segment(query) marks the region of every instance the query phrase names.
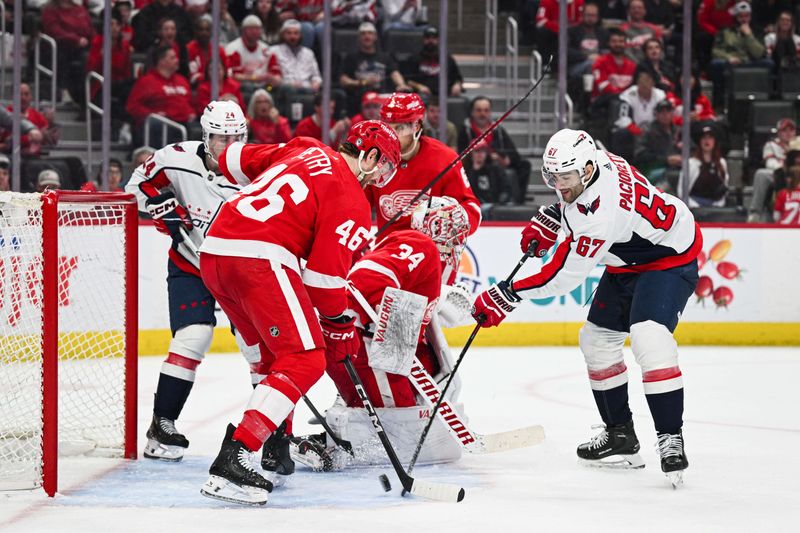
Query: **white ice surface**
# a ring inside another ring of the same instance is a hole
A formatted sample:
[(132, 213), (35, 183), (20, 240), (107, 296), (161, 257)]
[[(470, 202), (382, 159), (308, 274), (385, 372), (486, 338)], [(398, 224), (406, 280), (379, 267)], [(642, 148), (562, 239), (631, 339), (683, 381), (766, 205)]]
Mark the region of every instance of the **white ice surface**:
[[(582, 358), (577, 348), (472, 349), (461, 368), (464, 384), (462, 396), (475, 431), (493, 432), (531, 424), (543, 424), (548, 435), (544, 445), (490, 456), (466, 456), (457, 464), (417, 468), (414, 474), (424, 479), (462, 484), (467, 490), (463, 503), (448, 504), (398, 497), (398, 483), (389, 468), (363, 469), (333, 474), (316, 474), (300, 469), (285, 487), (275, 489), (266, 508), (244, 508), (204, 498), (199, 493), (228, 421), (238, 422), (250, 391), (246, 365), (240, 356), (210, 356), (198, 371), (198, 381), (178, 425), (192, 442), (184, 462), (172, 464), (141, 460), (74, 459), (62, 462), (59, 496), (48, 500), (40, 490), (0, 493), (0, 531), (138, 531), (250, 531), (375, 533), (389, 531), (485, 532), (518, 531), (721, 531), (800, 531), (800, 348), (681, 348), (681, 362), (686, 388), (685, 437), (690, 466), (683, 489), (673, 491), (660, 471), (653, 447), (655, 436), (638, 377), (638, 369), (629, 353), (630, 396), (646, 468), (639, 471), (611, 472), (577, 466), (573, 448), (593, 434), (590, 425), (599, 421), (588, 385)], [(139, 417), (139, 451), (143, 447), (161, 358), (145, 357), (140, 360)], [(333, 398), (333, 384), (326, 378), (311, 391), (311, 399), (323, 410)], [(310, 414), (302, 402), (295, 418), (296, 433), (319, 430), (304, 423)], [(383, 494), (376, 476), (387, 472), (395, 491)]]

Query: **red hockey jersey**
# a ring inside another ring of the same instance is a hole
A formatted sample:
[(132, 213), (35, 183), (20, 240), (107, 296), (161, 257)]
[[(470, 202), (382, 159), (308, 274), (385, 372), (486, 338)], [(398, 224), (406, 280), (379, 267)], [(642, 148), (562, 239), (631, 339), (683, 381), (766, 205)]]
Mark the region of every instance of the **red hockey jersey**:
[[(423, 325), (423, 331), (430, 320), (432, 311), (440, 295), (442, 271), (437, 247), (429, 237), (415, 230), (400, 230), (392, 232), (371, 251), (366, 254), (355, 263), (348, 274), (348, 281), (362, 294), (369, 304), (374, 309), (380, 304), (384, 291), (388, 287), (394, 287), (421, 295), (428, 299), (428, 308)], [(349, 308), (357, 318), (357, 324), (362, 327), (372, 321), (352, 294), (349, 297)]]
[[(380, 229), (389, 219), (406, 206), (419, 191), (458, 155), (442, 142), (423, 135), (419, 140), (420, 146), (418, 153), (408, 161), (403, 161), (393, 179), (384, 188), (366, 187), (366, 193), (370, 203), (377, 213), (377, 225)], [(433, 196), (449, 196), (454, 198), (464, 207), (470, 222), (470, 234), (475, 232), (481, 221), (480, 203), (471, 188), (463, 166), (459, 162), (433, 186), (429, 194)], [(409, 208), (399, 220), (393, 224), (390, 231), (410, 228), (410, 215), (414, 208)], [(428, 196), (424, 196), (422, 200), (426, 200)]]
[(787, 225), (800, 224), (800, 187), (793, 189), (782, 189), (777, 193), (774, 208), (776, 222)]
[[(231, 182), (248, 185), (225, 202), (209, 230), (201, 251), (217, 255), (257, 258), (274, 261), (301, 274), (312, 301), (320, 314), (333, 318), (346, 310), (345, 278), (353, 260), (353, 254), (369, 236), (370, 224), (369, 206), (358, 182), (341, 155), (315, 140), (299, 136), (284, 145), (248, 145), (233, 143), (220, 156), (220, 169)], [(300, 259), (307, 261), (304, 269), (300, 267)]]

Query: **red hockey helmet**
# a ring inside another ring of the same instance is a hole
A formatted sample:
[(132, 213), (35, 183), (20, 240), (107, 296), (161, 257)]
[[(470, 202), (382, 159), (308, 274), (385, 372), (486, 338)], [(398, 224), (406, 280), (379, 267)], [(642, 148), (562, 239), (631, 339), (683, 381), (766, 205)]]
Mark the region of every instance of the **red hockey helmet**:
[(381, 108), (381, 119), (386, 122), (391, 123), (400, 123), (415, 122), (424, 118), (425, 114), (425, 106), (420, 97), (414, 93), (393, 93), (383, 104)]
[[(384, 187), (394, 176), (401, 160), (399, 139), (396, 133), (392, 129), (382, 122), (377, 120), (364, 120), (352, 126), (346, 141), (356, 146), (360, 150), (359, 161), (359, 170), (366, 175), (378, 171), (378, 176), (371, 184), (377, 187)], [(376, 148), (380, 154), (378, 163), (374, 170), (367, 172), (361, 170), (361, 162), (365, 154), (369, 152), (372, 148)]]

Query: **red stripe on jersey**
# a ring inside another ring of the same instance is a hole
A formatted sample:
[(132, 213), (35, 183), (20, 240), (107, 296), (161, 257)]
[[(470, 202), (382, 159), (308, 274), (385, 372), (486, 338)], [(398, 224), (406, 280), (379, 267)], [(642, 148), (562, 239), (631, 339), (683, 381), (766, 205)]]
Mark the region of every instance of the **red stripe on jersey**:
[(190, 359), (181, 355), (170, 352), (167, 357), (166, 362), (173, 365), (190, 370), (195, 370), (200, 363), (200, 361)]
[(168, 255), (169, 259), (181, 270), (185, 272), (196, 276), (201, 278), (201, 274), (198, 268), (197, 268), (191, 263), (178, 253), (174, 248), (170, 248)]
[(571, 245), (573, 241), (571, 234), (567, 239), (560, 244), (557, 248), (552, 259), (542, 267), (541, 271), (533, 275), (513, 283), (512, 287), (516, 292), (542, 287), (551, 281), (565, 265), (571, 249)]
[(602, 381), (621, 374), (625, 372), (628, 369), (623, 361), (606, 368), (598, 370), (589, 370), (588, 372), (590, 380), (598, 381)]
[(643, 372), (643, 383), (649, 383), (673, 379), (682, 376), (679, 366)]
[(620, 267), (606, 266), (606, 270), (612, 274), (641, 272), (666, 270), (685, 265), (696, 259), (702, 249), (703, 239), (699, 225), (695, 222), (695, 236), (692, 245), (685, 251), (679, 254), (665, 257), (649, 263), (638, 265), (632, 265)]
[(160, 189), (171, 185), (171, 182), (163, 169), (159, 169), (157, 173), (150, 178), (140, 183), (139, 188), (146, 197), (151, 198), (160, 194)]

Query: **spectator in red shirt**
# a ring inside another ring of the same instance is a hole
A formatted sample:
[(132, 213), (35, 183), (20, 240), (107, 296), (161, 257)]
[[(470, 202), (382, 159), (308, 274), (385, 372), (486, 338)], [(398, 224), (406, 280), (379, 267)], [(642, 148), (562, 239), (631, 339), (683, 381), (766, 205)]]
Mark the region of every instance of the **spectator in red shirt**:
[(280, 115), (272, 97), (265, 89), (258, 89), (251, 98), (248, 109), (249, 123), (249, 142), (260, 144), (271, 144), (288, 142), (292, 136), (288, 119)]
[(112, 18), (116, 12), (119, 16), (120, 24), (120, 32), (125, 43), (132, 47), (134, 32), (131, 22), (132, 6), (130, 0), (117, 0), (112, 9)]
[(619, 27), (626, 35), (627, 40), (626, 44), (627, 50), (627, 55), (635, 62), (641, 62), (644, 58), (643, 44), (650, 39), (657, 39), (661, 41), (663, 30), (656, 25), (645, 21), (646, 11), (644, 0), (631, 0), (628, 6), (628, 20)]
[[(195, 24), (195, 39), (189, 42), (186, 47), (188, 63), (190, 84), (194, 86), (201, 82), (206, 71), (207, 66), (211, 61), (211, 48), (210, 44), (211, 34), (211, 19), (207, 17), (200, 17)], [(219, 49), (219, 55), (220, 61), (225, 62), (227, 57), (223, 48), (220, 44)]]
[[(226, 96), (230, 96), (230, 99), (238, 104), (240, 108), (245, 109), (244, 101), (242, 95), (240, 83), (227, 75), (228, 70), (224, 61), (221, 61), (218, 68), (219, 92), (219, 99), (221, 100)], [(202, 77), (202, 81), (197, 88), (196, 94), (193, 100), (193, 105), (197, 115), (202, 115), (204, 109), (212, 99), (211, 96), (211, 68), (212, 64), (208, 63)]]
[[(322, 140), (322, 95), (315, 95), (314, 106), (314, 114), (305, 118), (298, 123), (295, 132), (295, 137), (304, 136)], [(330, 125), (329, 146), (334, 147), (338, 146), (345, 138), (350, 128), (350, 120), (346, 118), (337, 121), (334, 117), (336, 108), (334, 99), (331, 99), (330, 106)]]
[(174, 19), (166, 17), (158, 21), (157, 37), (154, 45), (150, 47), (147, 52), (148, 60), (152, 62), (148, 64), (148, 69), (152, 67), (153, 53), (158, 47), (167, 46), (173, 48), (179, 60), (179, 67), (178, 72), (183, 76), (188, 78), (189, 74), (188, 55), (186, 47), (177, 40), (177, 24)]
[[(697, 74), (693, 72), (690, 84), (691, 90), (691, 97), (693, 104), (690, 113), (690, 120), (693, 124), (707, 122), (716, 120), (716, 115), (710, 100), (703, 93), (699, 84)], [(672, 102), (675, 108), (675, 114), (674, 123), (679, 126), (683, 123), (683, 113), (680, 87), (682, 87), (682, 75), (677, 86), (679, 90), (668, 95), (668, 99)]]
[(612, 28), (609, 32), (609, 53), (601, 55), (597, 58), (592, 68), (594, 79), (593, 97), (597, 98), (602, 95), (617, 95), (629, 87), (632, 83), (634, 73), (637, 65), (625, 55), (626, 35), (621, 30)]
[(89, 48), (94, 32), (89, 12), (83, 5), (77, 5), (70, 0), (54, 0), (45, 6), (42, 11), (41, 20), (42, 32), (54, 38), (57, 44), (57, 60), (58, 88), (67, 90), (73, 101), (82, 103), (84, 99), (84, 80), (82, 74), (85, 70), (86, 60)]
[[(128, 120), (125, 105), (133, 83), (133, 77), (130, 42), (126, 40), (122, 30), (123, 19), (121, 14), (116, 8), (112, 10), (111, 23), (111, 97), (112, 115), (113, 119)], [(86, 67), (87, 72), (94, 71), (102, 75), (103, 34), (98, 34), (93, 39)], [(91, 98), (96, 104), (101, 98), (101, 83), (93, 81), (91, 87)]]
[(268, 46), (260, 38), (263, 25), (260, 19), (254, 15), (247, 15), (241, 23), (241, 36), (227, 45), (225, 51), (229, 59), (228, 64), (234, 78), (242, 84), (243, 92), (250, 94), (259, 88), (263, 88), (267, 85), (278, 86), (282, 83), (281, 71), (277, 58), (269, 50)]
[[(27, 120), (42, 132), (42, 146), (52, 146), (56, 145), (60, 137), (60, 133), (58, 128), (51, 123), (55, 115), (51, 112), (44, 114), (37, 110), (31, 106), (33, 100), (31, 88), (27, 83), (20, 84), (20, 96), (21, 102), (22, 118)], [(8, 110), (13, 112), (13, 108), (9, 105)]]
[(733, 25), (734, 19), (732, 9), (738, 0), (702, 0), (697, 9), (697, 31), (694, 39), (693, 50), (697, 57), (700, 69), (705, 70), (711, 60), (711, 51), (717, 32)]
[[(553, 54), (553, 63), (557, 63), (558, 56), (559, 13), (560, 15), (559, 0), (542, 0), (539, 5), (536, 15), (536, 28), (537, 47), (546, 63), (549, 56)], [(581, 23), (585, 0), (567, 0), (567, 21), (568, 27), (573, 27)]]
[[(159, 114), (179, 123), (186, 124), (195, 120), (197, 115), (191, 105), (191, 90), (188, 80), (178, 73), (178, 58), (173, 48), (169, 46), (163, 46), (154, 51), (155, 66), (136, 81), (127, 102), (126, 109), (136, 123), (136, 141), (141, 141), (142, 133), (142, 127), (147, 116), (151, 114)], [(159, 138), (157, 134), (152, 138)], [(137, 142), (137, 146), (143, 143)]]
[(776, 223), (787, 225), (795, 225), (800, 224), (800, 166), (794, 166), (789, 169), (789, 186), (779, 191), (776, 196), (774, 211), (774, 219)]

